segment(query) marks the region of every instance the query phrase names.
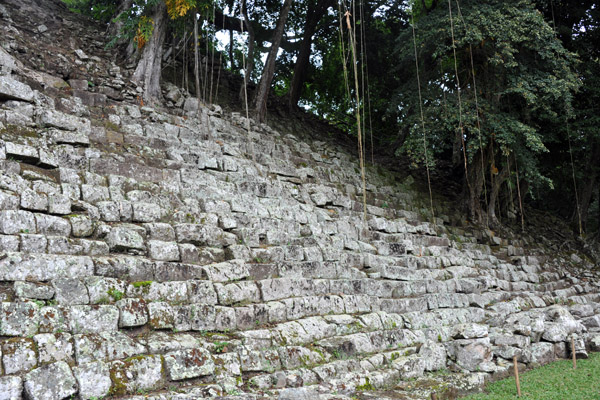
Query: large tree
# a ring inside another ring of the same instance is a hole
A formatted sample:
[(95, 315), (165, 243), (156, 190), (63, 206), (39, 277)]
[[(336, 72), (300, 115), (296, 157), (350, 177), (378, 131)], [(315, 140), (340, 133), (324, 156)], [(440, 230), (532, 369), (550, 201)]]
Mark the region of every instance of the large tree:
[[(138, 45), (142, 50), (141, 55), (134, 73), (132, 77), (133, 81), (143, 85), (144, 90), (143, 95), (144, 101), (149, 104), (157, 104), (162, 98), (160, 83), (161, 83), (162, 64), (163, 46), (165, 41), (167, 25), (167, 9), (164, 1), (159, 1), (150, 9), (151, 17), (145, 20), (141, 19), (140, 24), (145, 24), (146, 26), (140, 25), (138, 35), (136, 36)], [(147, 29), (151, 32), (149, 39), (147, 33), (142, 31), (142, 29)]]
[(275, 70), (275, 63), (284, 31), (285, 23), (293, 0), (284, 0), (284, 2), (280, 12), (279, 17), (271, 43), (271, 47), (268, 54), (254, 100), (256, 116), (259, 122), (263, 122), (265, 118), (267, 109), (267, 102), (272, 80)]
[[(511, 185), (520, 184), (513, 194), (524, 196), (525, 189), (550, 184), (547, 176), (542, 175), (539, 167), (540, 155), (548, 150), (546, 145), (555, 133), (544, 128), (558, 121), (571, 104), (571, 96), (578, 86), (577, 78), (571, 67), (575, 59), (555, 38), (552, 28), (528, 0), (501, 1), (497, 0), (477, 1), (461, 1), (459, 10), (452, 2), (452, 21), (447, 3), (442, 2), (427, 12), (414, 15), (419, 63), (424, 92), (425, 134), (429, 144), (428, 151), (437, 158), (452, 161), (463, 176), (464, 198), (472, 219), (479, 222), (497, 223), (496, 206), (501, 186), (507, 181)], [(401, 152), (420, 160), (423, 156), (423, 133), (417, 112), (413, 112), (402, 121), (409, 127), (409, 136)], [(414, 55), (412, 33), (408, 32), (398, 39), (398, 54), (402, 60), (401, 67), (413, 71)], [(415, 76), (402, 85), (396, 97), (402, 104), (415, 104), (418, 100)]]
[(310, 61), (310, 57), (312, 50), (313, 39), (318, 23), (322, 19), (328, 8), (334, 4), (333, 0), (307, 0), (308, 4), (303, 32), (303, 36), (300, 48), (294, 68), (292, 79), (289, 91), (289, 105), (291, 109), (296, 108), (302, 92), (303, 86), (306, 80), (309, 68)]

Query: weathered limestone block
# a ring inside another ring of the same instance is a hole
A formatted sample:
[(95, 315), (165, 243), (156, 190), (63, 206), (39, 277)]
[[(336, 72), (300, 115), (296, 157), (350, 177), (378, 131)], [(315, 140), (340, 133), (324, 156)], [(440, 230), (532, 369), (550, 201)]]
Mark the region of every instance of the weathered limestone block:
[(83, 254), (93, 256), (104, 256), (109, 254), (109, 248), (107, 244), (103, 241), (97, 240), (93, 240), (81, 239), (78, 241), (82, 248)]
[(149, 321), (150, 325), (153, 329), (173, 329), (175, 321), (175, 312), (173, 308), (169, 303), (163, 302), (152, 302), (148, 304)]
[(281, 344), (298, 345), (302, 345), (307, 343), (311, 341), (312, 334), (307, 333), (303, 326), (299, 323), (295, 321), (290, 322), (284, 323), (279, 325), (274, 329), (273, 336), (273, 340)]
[(99, 202), (107, 201), (111, 198), (107, 187), (101, 186), (84, 184), (81, 187), (82, 198), (83, 200), (92, 204), (95, 204)]
[(85, 364), (97, 360), (104, 361), (108, 360), (105, 343), (100, 335), (94, 334), (90, 334), (82, 335), (73, 335), (73, 341), (75, 345), (75, 357), (79, 365)]
[(465, 324), (461, 324), (454, 327), (454, 331), (453, 338), (460, 339), (471, 339), (487, 337), (488, 335), (488, 326), (484, 325), (472, 323)]
[(590, 304), (576, 304), (574, 305), (569, 307), (569, 312), (574, 316), (581, 318), (592, 316), (594, 315), (594, 307)]
[(299, 346), (284, 346), (278, 348), (280, 360), (282, 367), (286, 369), (294, 369), (302, 367), (307, 367), (319, 364), (325, 361), (322, 355), (317, 352), (310, 350), (307, 348)]
[(381, 242), (379, 241), (374, 243), (377, 249), (377, 254), (384, 256), (401, 256), (406, 254), (407, 250), (407, 245), (404, 243), (395, 243)]
[(222, 331), (235, 329), (237, 325), (235, 311), (233, 308), (199, 304), (193, 304), (189, 306), (189, 314), (191, 329), (199, 331), (208, 330), (215, 330)]
[(30, 336), (37, 333), (39, 318), (39, 306), (35, 303), (31, 301), (26, 301), (24, 302), (4, 302), (0, 303), (0, 335), (5, 336)]
[(72, 183), (63, 183), (61, 184), (62, 194), (65, 196), (71, 201), (76, 201), (80, 200), (81, 196), (81, 192), (80, 187), (78, 184)]
[(239, 386), (242, 382), (238, 379), (234, 378), (242, 375), (240, 358), (237, 353), (225, 353), (221, 354), (217, 354), (212, 357), (216, 365), (215, 370), (215, 374), (219, 377), (233, 379), (235, 386)]
[(60, 112), (55, 110), (45, 109), (37, 116), (37, 123), (44, 127), (52, 127), (69, 131), (76, 131), (83, 134), (89, 135), (91, 132), (91, 123), (89, 120)]
[(8, 235), (23, 233), (30, 233), (32, 234), (37, 232), (34, 214), (28, 211), (16, 210), (0, 210), (0, 233)]
[(52, 214), (66, 215), (71, 213), (71, 202), (69, 197), (63, 194), (50, 194), (48, 197), (48, 212)]
[(119, 203), (112, 201), (100, 201), (95, 204), (99, 210), (102, 220), (108, 222), (116, 222), (120, 221), (120, 216), (121, 218), (120, 212)]
[(218, 302), (217, 294), (211, 281), (191, 280), (186, 282), (188, 290), (189, 301), (192, 303), (214, 305)]
[[(406, 327), (406, 325), (403, 317), (397, 314), (392, 313), (388, 313), (381, 311), (375, 312), (377, 313), (369, 314), (375, 316), (376, 314), (381, 320), (382, 328), (386, 330), (402, 329)], [(378, 327), (377, 325), (371, 324), (367, 324), (367, 326), (371, 327), (371, 331)], [(366, 322), (365, 318), (368, 314), (364, 315), (360, 315), (360, 319)]]
[(11, 281), (18, 280), (26, 281), (24, 280), (47, 281), (62, 277), (70, 277), (74, 276), (81, 277), (90, 276), (94, 274), (94, 265), (91, 258), (86, 256), (70, 256), (47, 254), (6, 253), (7, 257), (0, 260), (0, 280), (7, 280)]
[(106, 360), (110, 360), (121, 359), (137, 355), (146, 353), (146, 349), (142, 344), (131, 338), (127, 334), (120, 332), (103, 332), (99, 334), (99, 339), (101, 343), (102, 350), (105, 355)]
[(91, 218), (86, 215), (72, 215), (67, 218), (71, 221), (72, 231), (73, 236), (78, 237), (86, 237), (91, 236), (94, 230), (94, 224)]
[(441, 293), (439, 294), (431, 294), (427, 296), (428, 306), (429, 309), (446, 308), (463, 308), (469, 306), (469, 299), (466, 294), (456, 293)]
[(171, 225), (166, 223), (147, 223), (143, 225), (146, 229), (147, 235), (150, 240), (158, 240), (162, 241), (169, 242), (175, 241), (175, 231)]
[(18, 376), (12, 375), (10, 376), (6, 376), (0, 377), (0, 400), (22, 400), (23, 385), (22, 378)]
[(388, 299), (382, 299), (380, 303), (380, 309), (387, 312), (392, 313), (396, 313), (400, 314), (417, 311), (422, 311), (427, 310), (428, 306), (427, 299), (422, 297), (420, 298)]
[[(225, 250), (220, 248), (206, 247), (199, 249), (197, 248), (193, 249), (187, 246), (195, 247), (194, 245), (188, 244), (180, 244), (180, 251), (185, 245), (187, 250), (191, 251), (191, 253), (187, 255), (193, 258), (191, 262), (197, 264), (202, 265), (215, 264), (223, 262), (227, 259), (231, 259), (233, 257), (225, 257)], [(185, 256), (181, 253), (182, 259)]]
[(55, 298), (58, 303), (64, 305), (82, 305), (89, 304), (90, 300), (87, 288), (81, 280), (74, 278), (60, 278), (52, 280), (52, 285), (55, 290)]
[(96, 276), (90, 276), (83, 279), (86, 286), (91, 304), (101, 304), (117, 301), (123, 297), (127, 287), (127, 283), (118, 279), (112, 278), (107, 278)]
[(532, 344), (530, 349), (531, 355), (531, 362), (537, 363), (541, 365), (549, 363), (555, 360), (554, 346), (552, 343), (542, 342)]
[(14, 284), (15, 296), (22, 298), (38, 299), (45, 300), (51, 299), (54, 295), (54, 290), (52, 286), (45, 284), (37, 284), (32, 282), (16, 281)]
[(154, 266), (151, 261), (143, 258), (125, 255), (114, 255), (116, 256), (104, 257), (99, 257), (95, 259), (96, 267), (96, 275), (125, 279), (136, 282), (139, 281), (146, 281), (154, 279)]
[(450, 353), (454, 355), (458, 365), (470, 371), (478, 371), (483, 363), (490, 362), (493, 356), (489, 338), (482, 338), (480, 339), (463, 339), (457, 340), (452, 343)]
[(23, 209), (35, 211), (47, 211), (48, 207), (48, 198), (46, 194), (37, 192), (31, 189), (25, 189), (21, 194), (21, 200), (20, 204)]
[(446, 363), (447, 355), (445, 347), (441, 344), (428, 340), (423, 344), (419, 350), (419, 356), (423, 362), (423, 366), (425, 371), (435, 371), (440, 370), (446, 368)]
[(220, 247), (232, 245), (237, 243), (237, 237), (233, 234), (229, 232), (226, 232), (216, 226), (193, 224), (176, 224), (175, 229), (178, 243), (189, 243), (201, 246)]
[(17, 252), (19, 249), (20, 243), (19, 236), (11, 235), (0, 235), (0, 251), (9, 252)]
[[(37, 149), (33, 147), (28, 145), (24, 145), (10, 142), (5, 142), (4, 148), (6, 157), (11, 157), (22, 160), (35, 163), (39, 161), (39, 154)], [(14, 188), (8, 187), (11, 191)], [(24, 190), (24, 187), (20, 188)], [(21, 186), (25, 185), (20, 185)]]
[(146, 302), (142, 299), (137, 299), (125, 298), (116, 302), (116, 305), (119, 309), (119, 327), (127, 327), (142, 326), (148, 322), (148, 312)]
[(101, 361), (93, 361), (73, 368), (73, 372), (79, 386), (79, 394), (83, 400), (98, 399), (108, 396), (112, 383), (110, 377), (110, 373), (108, 365)]
[(64, 236), (68, 237), (71, 232), (71, 225), (68, 220), (57, 216), (48, 215), (40, 214), (35, 215), (37, 225), (37, 229), (39, 233), (47, 235)]
[(285, 309), (285, 316), (287, 320), (293, 320), (303, 318), (313, 314), (309, 302), (307, 302), (305, 298), (302, 297), (298, 298), (281, 299), (280, 303), (284, 304)]
[(66, 237), (60, 236), (48, 236), (48, 253), (56, 254), (73, 255), (79, 255), (83, 253), (83, 247), (79, 243), (79, 239), (71, 239)]
[(47, 132), (48, 138), (55, 144), (65, 144), (77, 146), (89, 146), (90, 142), (89, 132), (81, 131), (73, 131), (53, 128), (49, 128)]
[(27, 338), (14, 338), (4, 341), (2, 344), (2, 363), (5, 374), (11, 374), (25, 372), (29, 371), (37, 366), (37, 357), (34, 340)]
[(113, 251), (126, 251), (130, 250), (145, 251), (144, 239), (136, 230), (127, 226), (114, 226), (111, 230), (107, 238), (107, 242), (112, 252)]
[(138, 391), (146, 391), (158, 389), (163, 386), (166, 378), (163, 373), (163, 363), (162, 356), (156, 355), (142, 355), (119, 361), (115, 361), (109, 364), (110, 374), (112, 381), (110, 392), (116, 395), (130, 393), (134, 393)]
[(241, 368), (242, 372), (255, 372), (273, 370), (277, 370), (281, 368), (281, 364), (278, 351), (275, 349), (253, 350), (245, 346), (237, 349), (240, 358)]
[(32, 89), (27, 85), (16, 80), (7, 75), (2, 75), (4, 76), (0, 76), (0, 99), (5, 100), (15, 100), (28, 102), (32, 102), (34, 98), (34, 93)]
[(45, 236), (36, 234), (20, 234), (21, 244), (20, 251), (27, 253), (45, 253), (47, 248), (47, 240)]
[(530, 347), (531, 342), (530, 337), (517, 334), (513, 335), (514, 334), (498, 333), (490, 334), (490, 338), (493, 343), (500, 346), (514, 346), (522, 349)]
[(44, 333), (33, 336), (38, 352), (39, 365), (60, 361), (64, 361), (70, 364), (74, 363), (74, 349), (72, 336), (68, 333), (58, 333), (54, 334), (50, 333)]
[(180, 258), (179, 248), (177, 242), (167, 242), (155, 240), (148, 240), (148, 251), (150, 258), (157, 260), (164, 261), (178, 261)]
[(267, 301), (278, 300), (293, 297), (295, 293), (294, 284), (295, 283), (292, 279), (286, 278), (277, 278), (275, 279), (270, 279), (264, 280), (257, 282), (259, 288), (262, 294), (263, 301)]
[(84, 364), (95, 360), (108, 361), (133, 356), (145, 352), (145, 348), (124, 334), (119, 332), (107, 332), (99, 334), (82, 334), (74, 335), (73, 339), (75, 347), (75, 356), (78, 364)]
[(166, 368), (170, 379), (175, 381), (213, 374), (215, 369), (215, 365), (210, 352), (201, 348), (193, 348), (195, 349), (181, 350), (168, 353), (164, 356)]
[(77, 305), (70, 307), (69, 312), (70, 327), (73, 334), (84, 333), (92, 333), (109, 332), (118, 330), (119, 311), (117, 307), (110, 305), (94, 305), (90, 306), (86, 305)]
[(77, 392), (77, 383), (68, 364), (64, 361), (60, 361), (52, 364), (46, 365), (32, 371), (25, 375), (25, 380), (24, 387), (27, 398), (33, 400), (60, 400), (69, 397)]
[(159, 301), (157, 300), (172, 302), (187, 302), (188, 298), (186, 281), (173, 281), (171, 282), (135, 282), (129, 285), (127, 291), (127, 296), (132, 297), (141, 298), (148, 301)]
[(260, 293), (255, 283), (250, 281), (243, 281), (235, 283), (223, 285), (224, 284), (215, 284), (215, 288), (218, 296), (218, 302), (222, 305), (230, 305), (236, 303), (243, 303), (247, 302), (254, 303), (260, 301)]
[(587, 328), (600, 328), (600, 315), (595, 315), (586, 318), (582, 320), (583, 325)]
[(14, 210), (19, 208), (20, 200), (17, 195), (7, 191), (0, 190), (0, 210)]
[(69, 325), (68, 316), (64, 307), (60, 306), (45, 306), (40, 309), (39, 316), (40, 316), (39, 323), (39, 333), (55, 333), (60, 332), (69, 331)]
[(132, 202), (133, 218), (133, 222), (154, 222), (160, 219), (162, 215), (162, 209), (157, 205), (152, 203), (138, 202)]
[(393, 372), (381, 372), (383, 373), (373, 372), (370, 373), (372, 384), (376, 387), (388, 384), (397, 380), (408, 380), (422, 377), (424, 372), (424, 361), (416, 354), (411, 354), (407, 356), (400, 356), (392, 360), (392, 364)]
[(154, 279), (161, 282), (168, 281), (184, 281), (192, 279), (203, 279), (207, 277), (204, 270), (201, 266), (172, 261), (157, 261), (153, 262), (154, 267)]
[(208, 265), (203, 267), (209, 279), (214, 282), (224, 282), (241, 280), (249, 276), (248, 266), (241, 260), (232, 260), (230, 261)]
[(203, 346), (202, 341), (195, 337), (189, 334), (183, 333), (178, 334), (162, 332), (153, 332), (148, 335), (145, 343), (148, 348), (148, 351), (153, 354), (159, 353), (161, 354), (177, 350), (192, 349)]
[(542, 335), (542, 339), (546, 341), (555, 343), (562, 342), (566, 341), (570, 333), (574, 330), (568, 325), (560, 323), (556, 323), (546, 322), (545, 325), (545, 329)]

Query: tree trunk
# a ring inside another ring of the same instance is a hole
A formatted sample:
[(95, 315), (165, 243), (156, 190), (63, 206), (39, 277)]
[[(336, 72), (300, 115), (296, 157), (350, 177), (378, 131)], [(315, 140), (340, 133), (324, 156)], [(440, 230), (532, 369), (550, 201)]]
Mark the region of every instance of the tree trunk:
[(307, 72), (309, 65), (312, 43), (312, 39), (318, 23), (329, 6), (334, 3), (330, 0), (317, 0), (316, 6), (311, 0), (309, 2), (304, 30), (303, 38), (297, 60), (294, 69), (292, 82), (290, 87), (289, 98), (289, 109), (295, 109), (302, 93), (302, 88), (305, 81)]
[(453, 168), (458, 168), (460, 165), (462, 168), (462, 146), (461, 133), (460, 129), (457, 129), (454, 139), (453, 143), (452, 158), (452, 164)]
[(481, 152), (477, 152), (472, 163), (471, 164), (469, 170), (469, 180), (471, 184), (466, 191), (469, 196), (469, 209), (473, 222), (479, 223), (483, 223), (483, 214), (480, 200), (483, 189), (483, 187), (485, 176), (485, 171), (481, 169), (482, 157)]
[(243, 85), (240, 89), (239, 96), (240, 100), (244, 101), (247, 94), (247, 86), (254, 68), (254, 59), (255, 37), (254, 30), (250, 22), (247, 11), (247, 2), (248, 1), (244, 0), (242, 7), (242, 13), (244, 17), (245, 23), (245, 27), (248, 32), (248, 55), (246, 59), (246, 68), (244, 74), (244, 81)]
[(491, 187), (487, 209), (488, 220), (491, 227), (494, 227), (499, 225), (498, 219), (496, 215), (496, 205), (500, 189), (502, 185), (506, 180), (509, 176), (507, 167), (504, 167), (496, 176)]
[(200, 91), (199, 68), (198, 45), (198, 24), (197, 11), (193, 12), (194, 26), (194, 63), (195, 83), (197, 106), (197, 113), (199, 117), (200, 111)]
[[(598, 167), (597, 163), (600, 158), (600, 143), (596, 142), (593, 145), (587, 164), (585, 176), (586, 177), (584, 186), (581, 190), (579, 210), (581, 217), (582, 228), (584, 232), (586, 231), (589, 209), (594, 191), (595, 188), (598, 184)], [(575, 219), (577, 223), (578, 216), (575, 214)]]
[[(108, 26), (107, 32), (109, 37), (114, 38), (121, 34), (122, 31), (125, 24), (125, 22), (117, 19), (120, 15), (131, 7), (133, 3), (133, 0), (121, 0), (118, 4), (116, 11), (111, 19), (112, 21)], [(135, 47), (132, 42), (133, 41), (123, 38), (119, 39), (114, 45), (119, 49), (119, 53), (124, 53), (123, 55), (125, 60), (132, 56), (135, 52)]]
[(235, 64), (233, 54), (233, 48), (234, 32), (233, 30), (229, 30), (229, 45), (228, 52), (230, 63), (231, 72), (235, 70)]
[(292, 0), (285, 0), (281, 10), (280, 14), (273, 37), (271, 47), (260, 80), (255, 99), (255, 109), (258, 122), (264, 122), (267, 106), (267, 101), (270, 88), (275, 69), (275, 63), (281, 40), (283, 36), (285, 23), (291, 6)]
[(160, 85), (163, 45), (166, 36), (167, 16), (165, 3), (161, 1), (155, 6), (153, 16), (153, 29), (152, 36), (149, 41), (145, 45), (142, 51), (141, 57), (132, 78), (132, 80), (138, 84), (143, 84), (144, 89), (143, 98), (146, 104), (153, 105), (159, 103), (162, 98)]

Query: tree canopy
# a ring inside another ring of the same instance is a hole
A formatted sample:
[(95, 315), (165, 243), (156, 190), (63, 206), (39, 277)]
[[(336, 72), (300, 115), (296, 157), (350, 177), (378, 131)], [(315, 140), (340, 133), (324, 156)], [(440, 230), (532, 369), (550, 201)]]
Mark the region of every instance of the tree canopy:
[[(584, 233), (598, 232), (600, 218), (599, 201), (600, 137), (598, 107), (600, 103), (598, 9), (595, 1), (577, 0), (397, 0), (344, 1), (322, 0), (144, 0), (64, 0), (72, 9), (108, 23), (124, 57), (137, 62), (134, 78), (144, 87), (147, 101), (160, 101), (161, 59), (181, 65), (184, 77), (195, 69), (196, 82), (187, 86), (199, 96), (206, 84), (207, 59), (217, 53), (231, 73), (245, 75), (240, 93), (252, 86), (257, 120), (263, 121), (268, 111), (268, 97), (281, 97), (292, 111), (300, 107), (355, 135), (359, 132), (356, 113), (360, 116), (365, 146), (375, 153), (392, 155), (415, 168), (437, 169), (463, 186), (460, 196), (471, 221), (491, 226), (522, 221), (527, 204), (571, 218), (575, 230)], [(192, 54), (200, 45), (202, 63)]]

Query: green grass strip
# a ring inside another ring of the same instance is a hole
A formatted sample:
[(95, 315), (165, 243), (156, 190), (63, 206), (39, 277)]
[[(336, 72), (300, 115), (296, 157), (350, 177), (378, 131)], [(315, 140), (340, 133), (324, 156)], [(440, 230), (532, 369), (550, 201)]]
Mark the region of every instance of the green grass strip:
[[(577, 360), (577, 369), (573, 369), (571, 360), (565, 360), (557, 361), (542, 367), (520, 374), (521, 391), (522, 395), (519, 399), (528, 400), (600, 400), (600, 353), (591, 353), (589, 359)], [(463, 400), (498, 400), (517, 399), (514, 376), (487, 385), (484, 393), (468, 396)]]

